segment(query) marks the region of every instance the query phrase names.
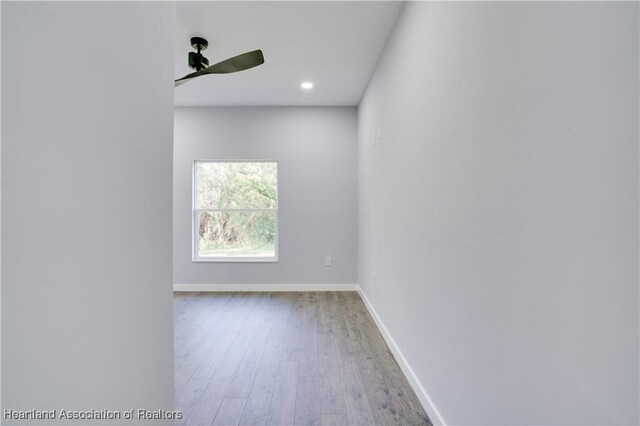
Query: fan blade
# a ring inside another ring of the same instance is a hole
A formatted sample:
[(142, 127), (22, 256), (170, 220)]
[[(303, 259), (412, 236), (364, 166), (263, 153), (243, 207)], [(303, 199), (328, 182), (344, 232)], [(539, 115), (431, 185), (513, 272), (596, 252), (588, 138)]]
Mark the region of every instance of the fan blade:
[(261, 50), (256, 50), (242, 54), (241, 54), (215, 64), (203, 70), (191, 73), (182, 78), (175, 81), (175, 87), (185, 83), (198, 76), (209, 74), (220, 74), (237, 72), (255, 67), (264, 63), (264, 58)]
[(175, 80), (175, 87), (177, 87), (183, 84), (200, 75), (202, 74), (198, 72), (194, 72), (194, 73), (189, 74), (181, 79)]
[(199, 76), (203, 74), (206, 69), (205, 70), (197, 71), (189, 74), (180, 79), (176, 80), (175, 81), (175, 87), (177, 87), (189, 81), (194, 78)]
[(264, 63), (264, 58), (261, 50), (256, 50), (250, 52), (244, 53), (215, 64), (203, 70), (201, 74), (216, 74), (231, 73), (249, 69)]

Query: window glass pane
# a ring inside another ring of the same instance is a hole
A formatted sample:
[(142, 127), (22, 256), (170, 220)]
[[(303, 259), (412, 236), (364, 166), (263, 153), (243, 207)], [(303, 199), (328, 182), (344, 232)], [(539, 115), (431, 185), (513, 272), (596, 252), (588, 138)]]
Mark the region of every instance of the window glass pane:
[(200, 257), (241, 257), (245, 256), (256, 257), (275, 257), (275, 211), (265, 212), (200, 212), (198, 218), (198, 248)]
[(276, 162), (252, 163), (245, 162), (239, 163), (224, 163), (196, 162), (196, 169), (197, 179), (196, 208), (212, 209), (235, 208), (276, 208), (277, 202), (277, 166)]

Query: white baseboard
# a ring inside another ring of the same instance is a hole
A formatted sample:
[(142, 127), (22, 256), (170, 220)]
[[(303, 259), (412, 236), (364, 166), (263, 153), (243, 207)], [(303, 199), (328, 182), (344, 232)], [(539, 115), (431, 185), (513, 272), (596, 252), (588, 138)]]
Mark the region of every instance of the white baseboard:
[(358, 291), (358, 284), (353, 283), (351, 284), (174, 284), (173, 287), (174, 292), (230, 292), (237, 291), (242, 292), (246, 291), (257, 292), (263, 291), (270, 292), (297, 291)]
[(444, 426), (447, 425), (419, 380), (408, 363), (397, 345), (368, 299), (359, 284), (357, 290), (370, 314), (371, 315), (404, 374), (407, 378), (414, 391), (422, 404), (427, 414), (434, 425), (440, 425)]

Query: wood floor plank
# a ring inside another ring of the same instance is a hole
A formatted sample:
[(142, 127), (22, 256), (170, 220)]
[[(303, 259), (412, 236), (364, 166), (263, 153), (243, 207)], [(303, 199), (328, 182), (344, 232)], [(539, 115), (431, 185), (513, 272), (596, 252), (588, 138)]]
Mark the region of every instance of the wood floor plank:
[(284, 344), (282, 357), (283, 361), (298, 361), (302, 359), (304, 350), (302, 339), (304, 307), (303, 293), (294, 293), (292, 299), (292, 309), (287, 320), (287, 326), (284, 339)]
[(277, 375), (273, 394), (269, 410), (267, 425), (292, 425), (294, 419), (295, 409), (298, 365), (298, 361), (281, 361)]
[(232, 399), (243, 398), (248, 398), (253, 382), (258, 370), (260, 360), (267, 346), (268, 330), (264, 330), (258, 329), (250, 346), (240, 362), (240, 365), (226, 393), (226, 398)]
[(319, 390), (319, 378), (315, 376), (299, 376), (297, 380), (294, 425), (321, 425), (321, 416)]
[(353, 306), (356, 311), (359, 311), (361, 335), (366, 343), (366, 354), (374, 356), (386, 383), (390, 387), (402, 387), (407, 385), (407, 381), (398, 364), (379, 331), (375, 325), (374, 321), (366, 310), (364, 304), (360, 299), (359, 303), (354, 303)]
[(211, 345), (211, 349), (193, 374), (192, 378), (210, 379), (214, 376), (220, 364), (228, 352), (231, 346), (238, 336), (237, 333), (228, 332), (221, 335), (215, 335), (213, 344)]
[(433, 425), (424, 411), (419, 401), (412, 390), (408, 388), (390, 388), (390, 394), (393, 401), (397, 408), (398, 415), (400, 416), (402, 424), (411, 425)]
[(231, 292), (227, 293), (176, 293), (174, 299), (174, 320), (176, 408), (184, 414), (177, 424), (256, 425), (276, 424), (281, 425), (429, 425), (429, 419), (358, 294), (354, 292)]
[(188, 424), (187, 421), (189, 415), (200, 399), (209, 381), (205, 379), (191, 379), (185, 386), (177, 396), (175, 407), (177, 411), (183, 412), (183, 417), (175, 423), (181, 425)]
[(330, 320), (328, 307), (329, 303), (329, 294), (332, 292), (319, 292), (317, 296), (318, 312), (318, 328), (317, 326), (318, 333), (329, 333), (331, 329), (331, 325)]
[(375, 356), (379, 361), (380, 368), (387, 384), (391, 387), (404, 387), (409, 385), (397, 362), (387, 346), (386, 349), (375, 351)]
[(355, 305), (357, 302), (356, 296), (352, 294), (341, 294), (340, 297), (343, 307), (343, 313), (349, 339), (348, 340), (352, 353), (361, 356), (371, 353), (371, 349), (367, 341), (363, 335), (360, 325), (363, 319), (359, 317)]
[(298, 375), (303, 376), (318, 376), (318, 340), (317, 329), (318, 317), (317, 300), (315, 292), (305, 292), (302, 322), (302, 338), (301, 336), (302, 348), (301, 358), (299, 361), (299, 366)]
[(354, 425), (373, 425), (374, 421), (366, 394), (365, 385), (360, 373), (355, 355), (344, 360), (343, 365), (343, 386), (345, 398), (346, 411), (349, 424)]
[(174, 385), (176, 395), (178, 395), (186, 384), (192, 377), (194, 372), (197, 370), (213, 347), (218, 337), (216, 334), (210, 338), (204, 340), (193, 347), (191, 351), (175, 358), (175, 381)]
[(321, 426), (339, 426), (348, 425), (347, 415), (343, 413), (339, 414), (321, 414)]
[(319, 390), (321, 413), (324, 414), (329, 414), (346, 413), (344, 392), (340, 370), (335, 369), (330, 373), (319, 376)]
[(247, 330), (247, 332), (239, 334), (233, 343), (228, 349), (222, 361), (212, 377), (209, 381), (207, 387), (196, 405), (189, 416), (188, 423), (192, 425), (210, 425), (214, 419), (223, 401), (234, 376), (240, 366), (240, 362), (254, 337), (256, 330)]
[(268, 340), (275, 340), (284, 341), (287, 329), (287, 324), (292, 308), (291, 293), (275, 293), (270, 296), (270, 301), (273, 317), (274, 315), (274, 321), (270, 330)]
[(282, 342), (275, 340), (268, 340), (265, 350), (261, 358), (257, 372), (255, 377), (240, 420), (240, 425), (266, 425), (268, 418), (269, 410), (273, 394), (282, 351)]
[(336, 374), (334, 373), (338, 368), (338, 364), (337, 351), (335, 337), (332, 333), (327, 332), (318, 333), (318, 374), (321, 376), (327, 374)]
[(364, 321), (361, 325), (362, 330), (364, 335), (368, 342), (369, 346), (373, 352), (379, 351), (381, 348), (385, 348), (387, 346), (385, 340), (372, 319), (368, 321)]
[(395, 405), (390, 395), (390, 391), (385, 381), (376, 359), (372, 355), (358, 359), (359, 368), (365, 385), (365, 390), (370, 406), (373, 417), (376, 424), (393, 425), (401, 425), (402, 421), (398, 415)]
[(240, 419), (244, 406), (246, 403), (246, 399), (238, 398), (228, 398), (224, 399), (218, 411), (216, 416), (211, 424), (218, 426), (234, 426), (239, 424)]

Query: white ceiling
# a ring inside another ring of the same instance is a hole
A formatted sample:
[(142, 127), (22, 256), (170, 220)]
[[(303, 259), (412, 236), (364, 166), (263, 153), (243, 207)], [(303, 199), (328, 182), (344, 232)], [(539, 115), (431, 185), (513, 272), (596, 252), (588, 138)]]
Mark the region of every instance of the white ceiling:
[[(209, 42), (209, 47), (204, 53), (211, 64), (254, 49), (263, 49), (265, 64), (249, 70), (232, 74), (202, 76), (174, 89), (176, 106), (264, 105), (357, 105), (403, 4), (399, 1), (262, 1), (252, 2), (215, 1), (210, 2), (178, 2), (177, 13), (176, 56), (175, 75), (176, 79), (192, 72), (187, 63), (188, 52), (192, 50), (189, 40), (193, 35), (204, 36)], [(300, 82), (309, 80), (316, 85), (311, 91), (305, 91), (300, 88)]]

